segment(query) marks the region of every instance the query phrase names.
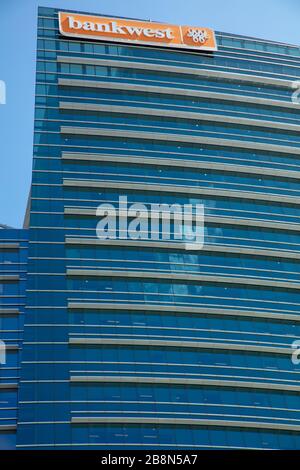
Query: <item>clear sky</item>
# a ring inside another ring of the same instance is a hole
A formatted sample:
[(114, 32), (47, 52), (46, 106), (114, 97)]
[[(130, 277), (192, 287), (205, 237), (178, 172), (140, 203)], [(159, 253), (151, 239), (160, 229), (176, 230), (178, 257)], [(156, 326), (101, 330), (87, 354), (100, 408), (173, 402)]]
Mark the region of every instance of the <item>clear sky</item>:
[(186, 24), (211, 27), (217, 30), (300, 45), (300, 0), (211, 0), (204, 2), (200, 0), (0, 0), (0, 80), (6, 81), (7, 91), (7, 104), (0, 106), (0, 222), (17, 227), (22, 226), (31, 177), (33, 126), (34, 90), (36, 32), (37, 5), (123, 16), (135, 17), (180, 24)]

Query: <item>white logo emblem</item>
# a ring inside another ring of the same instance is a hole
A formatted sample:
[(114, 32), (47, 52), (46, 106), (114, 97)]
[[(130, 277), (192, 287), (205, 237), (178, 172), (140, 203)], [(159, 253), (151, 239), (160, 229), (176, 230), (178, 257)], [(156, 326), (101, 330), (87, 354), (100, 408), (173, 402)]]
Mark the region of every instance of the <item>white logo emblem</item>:
[(188, 30), (188, 32), (187, 36), (192, 38), (194, 43), (204, 43), (210, 38), (206, 30), (192, 28)]

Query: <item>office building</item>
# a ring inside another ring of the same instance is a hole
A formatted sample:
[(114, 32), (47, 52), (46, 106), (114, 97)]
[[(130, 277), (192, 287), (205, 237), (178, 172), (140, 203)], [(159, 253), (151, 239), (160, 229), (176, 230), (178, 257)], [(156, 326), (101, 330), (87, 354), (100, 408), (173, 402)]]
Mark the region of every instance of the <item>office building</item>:
[[(37, 53), (36, 96), (32, 185), (26, 224), (29, 234), (26, 310), (19, 388), (17, 449), (300, 449), (299, 365), (292, 362), (292, 343), (299, 338), (300, 285), (299, 281), (300, 245), (299, 197), (300, 107), (292, 98), (294, 81), (300, 76), (300, 47), (225, 33), (214, 33), (205, 27), (181, 27), (74, 12), (60, 12), (56, 9), (39, 8)], [(99, 204), (117, 206), (120, 196), (126, 196), (129, 204), (205, 205), (205, 247), (191, 250), (184, 241), (127, 237), (103, 240), (96, 237)]]

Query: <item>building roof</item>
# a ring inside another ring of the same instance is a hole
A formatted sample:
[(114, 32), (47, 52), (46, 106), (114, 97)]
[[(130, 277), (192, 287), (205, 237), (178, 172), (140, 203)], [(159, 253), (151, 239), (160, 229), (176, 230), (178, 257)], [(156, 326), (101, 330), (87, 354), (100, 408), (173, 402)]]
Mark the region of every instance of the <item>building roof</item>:
[(15, 228), (4, 224), (0, 224), (0, 229), (12, 229)]

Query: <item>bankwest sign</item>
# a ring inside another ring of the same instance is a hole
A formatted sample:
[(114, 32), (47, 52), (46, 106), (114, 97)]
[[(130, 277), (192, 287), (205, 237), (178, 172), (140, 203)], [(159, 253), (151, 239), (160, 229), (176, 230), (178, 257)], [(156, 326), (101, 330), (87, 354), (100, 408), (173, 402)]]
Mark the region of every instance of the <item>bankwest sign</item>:
[(65, 36), (89, 39), (94, 39), (102, 41), (111, 41), (151, 45), (156, 45), (166, 47), (213, 51), (217, 49), (214, 31), (208, 28), (187, 26), (181, 26), (157, 23), (106, 17), (94, 16), (63, 12), (59, 12), (59, 23), (60, 33)]

